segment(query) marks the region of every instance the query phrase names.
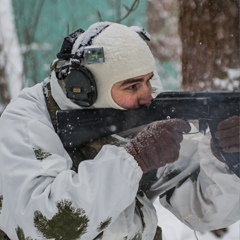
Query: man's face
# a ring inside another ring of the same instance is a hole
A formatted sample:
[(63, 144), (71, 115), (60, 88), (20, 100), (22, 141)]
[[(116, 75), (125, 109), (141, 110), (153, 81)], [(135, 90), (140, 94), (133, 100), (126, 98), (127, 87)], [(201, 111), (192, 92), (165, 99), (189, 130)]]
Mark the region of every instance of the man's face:
[(150, 104), (152, 99), (152, 87), (150, 83), (150, 79), (154, 76), (152, 72), (145, 75), (143, 75), (129, 79), (118, 82), (113, 85), (111, 92), (113, 100), (120, 106), (126, 109), (138, 108), (142, 106)]

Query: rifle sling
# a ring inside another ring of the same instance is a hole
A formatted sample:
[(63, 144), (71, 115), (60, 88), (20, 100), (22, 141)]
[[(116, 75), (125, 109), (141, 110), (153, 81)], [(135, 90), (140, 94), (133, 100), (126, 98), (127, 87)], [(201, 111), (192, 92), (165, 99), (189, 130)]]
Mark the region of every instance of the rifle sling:
[(50, 117), (54, 128), (57, 133), (57, 123), (58, 125), (56, 113), (60, 109), (56, 102), (52, 96), (50, 82), (46, 83), (48, 84), (43, 85), (43, 91), (45, 98), (45, 100)]
[[(58, 105), (54, 99), (52, 95), (51, 90), (50, 82), (46, 83), (48, 84), (43, 85), (43, 92), (45, 99), (46, 105), (54, 128), (56, 133), (57, 133), (57, 129), (58, 123), (56, 112), (60, 109)], [(75, 170), (73, 171), (77, 172), (79, 163), (85, 158), (81, 150), (81, 149), (74, 147), (76, 148), (65, 148), (71, 158), (73, 163), (72, 170)]]

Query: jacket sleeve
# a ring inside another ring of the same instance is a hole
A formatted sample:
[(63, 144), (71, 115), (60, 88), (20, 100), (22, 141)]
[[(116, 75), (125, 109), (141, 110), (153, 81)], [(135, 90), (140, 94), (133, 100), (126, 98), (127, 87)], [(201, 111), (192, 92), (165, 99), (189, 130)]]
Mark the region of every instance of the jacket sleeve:
[[(1, 129), (0, 144), (1, 158), (0, 166), (2, 187), (0, 196), (1, 195), (3, 199), (0, 215), (0, 227), (8, 234), (11, 239), (18, 239), (16, 235), (24, 232), (25, 237), (30, 237), (38, 240), (40, 232), (46, 234), (39, 238), (46, 237), (56, 238), (55, 234), (67, 225), (69, 232), (78, 234), (81, 239), (93, 239), (106, 227), (112, 222), (130, 205), (134, 202), (138, 188), (139, 181), (142, 175), (142, 171), (132, 156), (127, 153), (123, 148), (109, 145), (104, 146), (95, 159), (82, 162), (79, 166), (78, 174), (71, 170), (72, 163), (70, 157), (64, 149), (60, 140), (49, 121), (39, 115), (39, 120), (28, 121), (28, 117), (17, 114), (13, 115), (7, 112), (1, 120), (1, 125), (6, 127)], [(52, 234), (47, 231), (48, 228), (53, 229)], [(67, 233), (66, 229), (62, 232)]]
[(160, 203), (169, 210), (184, 223), (194, 230), (201, 231), (207, 231), (229, 226), (240, 219), (240, 207), (239, 203), (240, 189), (240, 180), (235, 174), (231, 173), (226, 165), (218, 160), (212, 155), (209, 144), (210, 140), (210, 135), (204, 136), (200, 134), (186, 138), (182, 143), (180, 155), (178, 161), (163, 168), (158, 170), (158, 181), (153, 185), (149, 194), (152, 198), (159, 196)]

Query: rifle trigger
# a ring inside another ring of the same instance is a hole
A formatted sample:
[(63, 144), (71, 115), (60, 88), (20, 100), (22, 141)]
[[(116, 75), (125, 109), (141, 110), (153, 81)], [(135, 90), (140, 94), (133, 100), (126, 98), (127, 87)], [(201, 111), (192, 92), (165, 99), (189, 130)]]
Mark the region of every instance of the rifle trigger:
[(206, 135), (206, 131), (208, 127), (208, 125), (206, 121), (207, 120), (200, 119), (199, 122), (199, 132), (204, 133), (202, 134)]

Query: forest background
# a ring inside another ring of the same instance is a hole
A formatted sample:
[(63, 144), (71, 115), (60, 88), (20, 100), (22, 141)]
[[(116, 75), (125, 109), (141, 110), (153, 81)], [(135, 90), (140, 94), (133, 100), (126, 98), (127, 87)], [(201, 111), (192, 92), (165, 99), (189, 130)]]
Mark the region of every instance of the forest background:
[(0, 0), (1, 5), (0, 14), (0, 94), (1, 112), (9, 102), (22, 88), (31, 86), (41, 81), (49, 75), (51, 62), (56, 58), (56, 54), (60, 49), (64, 37), (80, 27), (86, 30), (89, 25), (97, 21), (111, 21), (118, 22), (128, 25), (141, 25), (152, 35), (150, 46), (156, 59), (159, 74), (163, 82), (164, 90), (187, 90), (192, 91), (239, 90), (240, 86), (240, 67), (239, 0), (143, 0), (106, 0), (102, 1), (88, 0), (72, 0), (68, 1), (56, 0), (42, 0), (38, 1), (26, 0)]

